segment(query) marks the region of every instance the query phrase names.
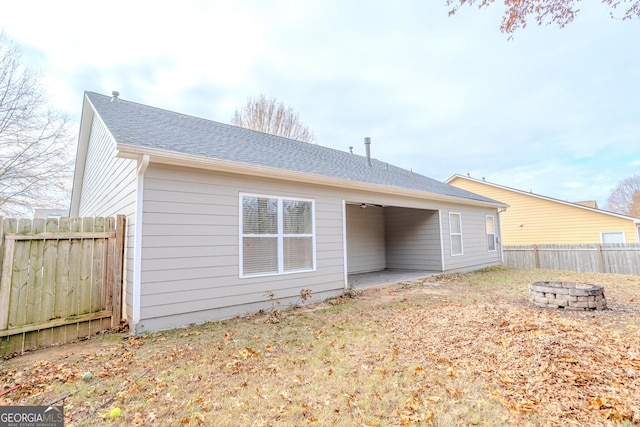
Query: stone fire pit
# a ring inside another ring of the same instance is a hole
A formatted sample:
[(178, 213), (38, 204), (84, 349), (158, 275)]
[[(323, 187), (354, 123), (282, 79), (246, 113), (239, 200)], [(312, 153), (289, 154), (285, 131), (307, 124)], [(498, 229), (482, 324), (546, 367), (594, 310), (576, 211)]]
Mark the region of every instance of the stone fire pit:
[(568, 310), (601, 310), (606, 309), (606, 301), (604, 293), (604, 288), (601, 286), (581, 283), (569, 282), (534, 282), (529, 284), (530, 294), (530, 301), (537, 306), (547, 308), (562, 308)]

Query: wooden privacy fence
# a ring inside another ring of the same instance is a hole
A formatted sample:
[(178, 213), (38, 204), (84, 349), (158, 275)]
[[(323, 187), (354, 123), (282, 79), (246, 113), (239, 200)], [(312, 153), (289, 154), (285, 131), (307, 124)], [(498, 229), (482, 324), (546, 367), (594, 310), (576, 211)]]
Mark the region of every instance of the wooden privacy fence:
[(567, 270), (583, 272), (595, 272), (640, 275), (640, 244), (581, 244), (579, 245), (541, 245), (507, 246), (503, 247), (505, 265), (516, 267)]
[(122, 316), (122, 281), (125, 217), (116, 218), (73, 218), (45, 219), (0, 219), (0, 356), (39, 347), (67, 342), (94, 334), (98, 331), (118, 326)]

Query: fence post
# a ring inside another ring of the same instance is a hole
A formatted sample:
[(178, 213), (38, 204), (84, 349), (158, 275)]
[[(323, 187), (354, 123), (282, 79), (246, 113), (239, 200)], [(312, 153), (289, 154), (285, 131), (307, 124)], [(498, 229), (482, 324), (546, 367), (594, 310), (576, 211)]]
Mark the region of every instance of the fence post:
[[(4, 234), (4, 217), (0, 216), (0, 314), (0, 330), (5, 329), (8, 322), (8, 313), (9, 295), (5, 295), (6, 292), (7, 294), (9, 289), (5, 290), (3, 275), (5, 268), (3, 264), (5, 247)], [(5, 320), (5, 314), (7, 318)]]
[(598, 248), (599, 268), (599, 272), (604, 273), (606, 273), (605, 263), (603, 251), (603, 245), (599, 243)]
[(0, 244), (2, 251), (2, 263), (0, 279), (0, 330), (4, 330), (8, 328), (9, 318), (9, 312), (10, 296), (12, 273), (12, 267), (14, 240), (5, 241), (5, 234), (17, 231), (17, 222), (9, 220), (5, 221), (4, 217), (1, 224), (2, 228), (1, 234), (2, 240), (2, 244)]
[(124, 215), (117, 215), (116, 224), (115, 261), (113, 267), (114, 269), (112, 295), (112, 328), (119, 326), (122, 318), (123, 296), (123, 290), (122, 286), (123, 280), (123, 264), (125, 237), (126, 219)]
[(534, 254), (535, 268), (538, 269), (540, 268), (540, 260), (538, 246), (539, 245), (535, 244), (533, 246)]
[[(4, 247), (4, 217), (0, 215), (0, 277), (1, 277), (3, 269), (2, 268), (3, 263)], [(1, 305), (0, 309), (2, 309)]]

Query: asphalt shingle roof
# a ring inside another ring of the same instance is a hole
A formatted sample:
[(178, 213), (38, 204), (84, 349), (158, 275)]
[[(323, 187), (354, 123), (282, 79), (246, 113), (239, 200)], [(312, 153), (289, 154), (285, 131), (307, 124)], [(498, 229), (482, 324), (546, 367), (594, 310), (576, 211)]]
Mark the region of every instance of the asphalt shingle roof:
[(493, 200), (372, 158), (372, 166), (367, 166), (366, 157), (318, 145), (298, 141), (148, 106), (120, 99), (116, 102), (111, 102), (111, 97), (91, 92), (85, 92), (88, 98), (118, 143), (171, 151), (185, 154), (324, 176), (422, 191), (484, 202), (499, 203)]

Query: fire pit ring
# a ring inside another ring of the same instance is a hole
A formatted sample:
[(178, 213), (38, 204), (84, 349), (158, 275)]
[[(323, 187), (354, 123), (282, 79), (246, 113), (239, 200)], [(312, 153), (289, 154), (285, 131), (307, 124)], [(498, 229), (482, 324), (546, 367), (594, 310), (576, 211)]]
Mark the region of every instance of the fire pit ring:
[(604, 293), (604, 289), (602, 286), (575, 282), (533, 282), (529, 284), (530, 296), (530, 301), (537, 306), (547, 308), (562, 308), (566, 310), (602, 310), (606, 309), (606, 301)]

